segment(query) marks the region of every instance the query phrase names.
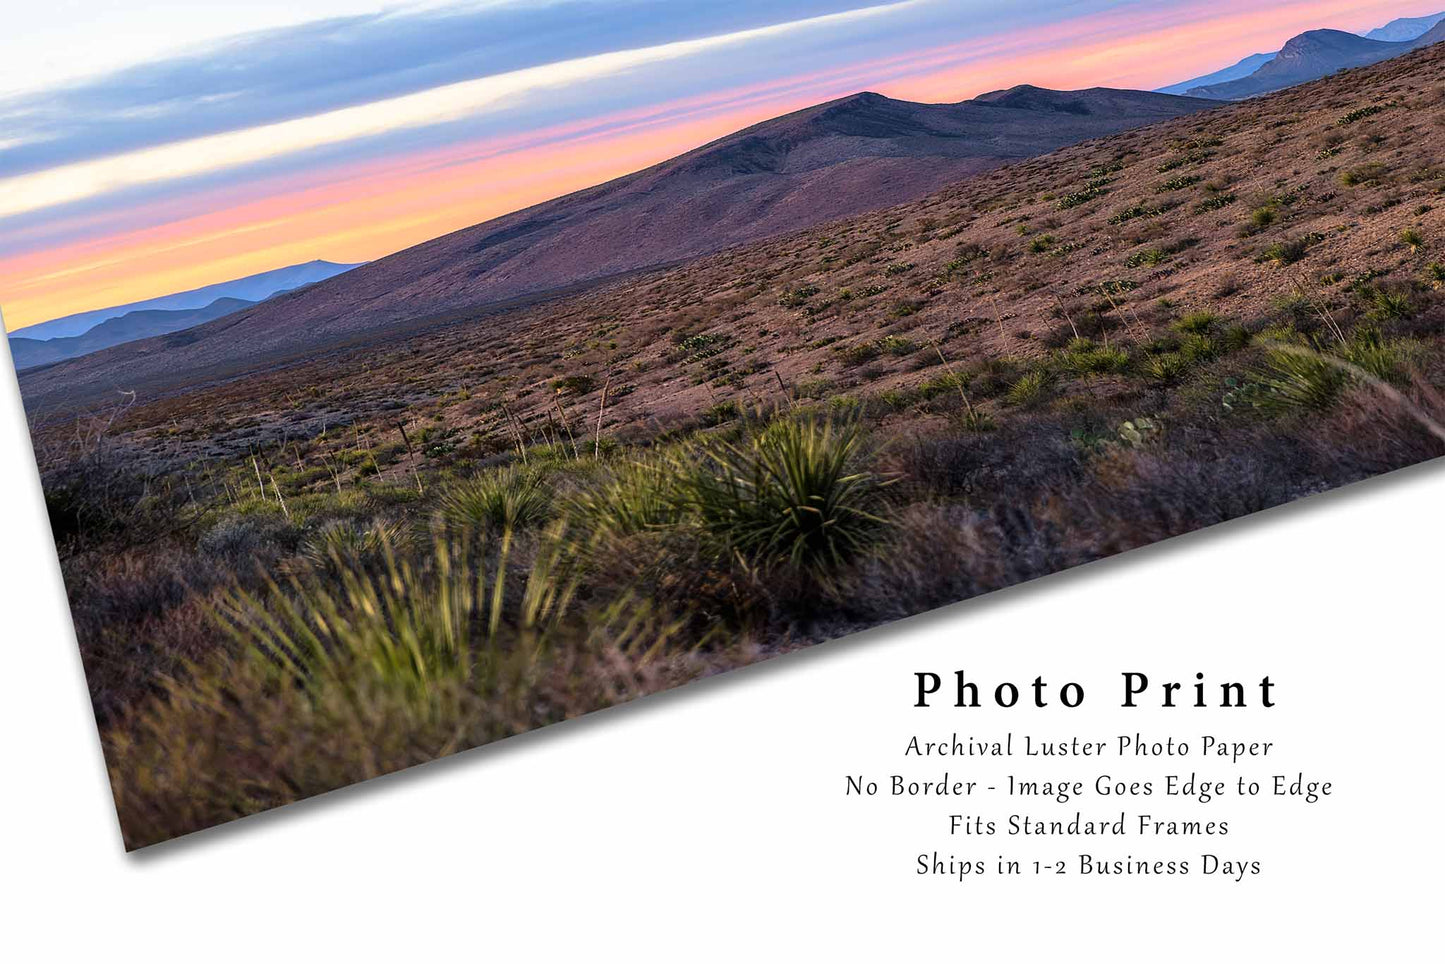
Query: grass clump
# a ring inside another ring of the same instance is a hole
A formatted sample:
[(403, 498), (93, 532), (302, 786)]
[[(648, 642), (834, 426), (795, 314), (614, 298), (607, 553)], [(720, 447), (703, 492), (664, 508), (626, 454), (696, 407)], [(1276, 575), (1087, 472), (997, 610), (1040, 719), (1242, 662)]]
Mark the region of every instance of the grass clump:
[(440, 503), (441, 516), (448, 525), (461, 530), (517, 531), (541, 524), (551, 513), (552, 493), (543, 474), (530, 469), (510, 466), (503, 469), (483, 474), (458, 484), (445, 494)]
[(568, 376), (555, 380), (552, 384), (554, 390), (561, 394), (577, 396), (585, 395), (591, 392), (595, 384), (595, 380), (590, 375), (580, 374)]
[(1388, 166), (1381, 162), (1369, 162), (1348, 169), (1340, 173), (1339, 178), (1341, 184), (1346, 187), (1352, 187), (1376, 184), (1384, 179), (1389, 171)]
[(1193, 334), (1197, 335), (1209, 333), (1221, 320), (1217, 314), (1207, 310), (1199, 310), (1190, 312), (1182, 316), (1173, 326), (1174, 330), (1184, 334)]
[(1304, 259), (1312, 246), (1319, 239), (1309, 236), (1276, 242), (1265, 249), (1261, 256), (1260, 260), (1282, 266), (1294, 265)]

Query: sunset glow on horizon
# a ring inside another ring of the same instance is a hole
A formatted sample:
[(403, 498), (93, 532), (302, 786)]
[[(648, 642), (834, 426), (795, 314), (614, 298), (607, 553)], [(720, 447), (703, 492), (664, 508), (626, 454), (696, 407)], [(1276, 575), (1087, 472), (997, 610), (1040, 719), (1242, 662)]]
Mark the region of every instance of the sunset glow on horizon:
[[(1014, 15), (962, 0), (743, 3), (712, 11), (678, 13), (677, 36), (643, 14), (660, 10), (655, 0), (616, 3), (617, 35), (566, 34), (559, 56), (535, 56), (525, 17), (562, 16), (558, 8), (585, 3), (591, 16), (609, 15), (605, 0), (563, 0), (561, 4), (471, 3), (457, 7), (482, 36), (496, 34), (489, 17), (506, 16), (517, 37), (478, 54), (459, 48), (443, 59), (424, 31), (457, 33), (462, 20), (440, 19), (434, 8), (360, 18), (344, 37), (384, 46), (395, 37), (418, 37), (397, 47), (391, 73), (362, 71), (340, 59), (335, 72), (275, 81), (285, 44), (207, 40), (206, 57), (139, 64), (133, 84), (93, 78), (94, 95), (72, 77), (0, 97), (0, 174), (0, 304), (10, 331), (73, 313), (125, 304), (316, 259), (347, 263), (374, 260), (438, 236), (642, 169), (763, 120), (866, 89), (908, 100), (952, 102), (1023, 83), (1066, 89), (1099, 86), (1151, 89), (1219, 69), (1250, 54), (1274, 50), (1295, 33), (1322, 27), (1364, 31), (1396, 17), (1433, 13), (1430, 4), (1379, 0), (1300, 0), (1266, 7), (1238, 0), (1155, 2), (1051, 1)], [(223, 89), (218, 79), (229, 55), (266, 81), (251, 88)], [(152, 69), (183, 88), (157, 96)], [(109, 123), (67, 120), (79, 105)], [(275, 31), (342, 30), (330, 20), (313, 28), (278, 26)], [(314, 49), (310, 36), (296, 38), (297, 50)]]

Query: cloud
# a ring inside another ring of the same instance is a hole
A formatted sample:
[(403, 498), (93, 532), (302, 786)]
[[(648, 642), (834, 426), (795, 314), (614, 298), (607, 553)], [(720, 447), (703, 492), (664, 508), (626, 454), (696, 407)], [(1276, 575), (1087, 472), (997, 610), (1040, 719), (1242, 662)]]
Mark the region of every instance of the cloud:
[(698, 38), (614, 51), (530, 66), (307, 116), (187, 139), (26, 173), (0, 181), (0, 219), (67, 204), (144, 185), (169, 182), (258, 163), (319, 148), (371, 138), (393, 136), (402, 131), (448, 124), (515, 107), (518, 99), (556, 91), (576, 90), (603, 79), (632, 74), (640, 69), (812, 31), (851, 24), (916, 7), (925, 0), (896, 1)]
[(729, 3), (678, 3), (673, 0), (565, 0), (523, 4), (509, 1), (431, 9), (395, 11), (334, 18), (247, 34), (73, 84), (0, 99), (0, 176), (11, 175), (160, 144), (313, 115), (477, 78), (620, 50), (652, 47), (686, 39), (731, 33), (778, 22), (825, 16), (883, 0), (735, 0)]

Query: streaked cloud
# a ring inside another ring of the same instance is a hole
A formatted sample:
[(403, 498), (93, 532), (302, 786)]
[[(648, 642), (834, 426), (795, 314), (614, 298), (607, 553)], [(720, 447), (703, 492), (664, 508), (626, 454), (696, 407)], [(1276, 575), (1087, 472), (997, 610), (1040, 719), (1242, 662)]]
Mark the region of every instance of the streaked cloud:
[[(279, 12), (276, 28), (208, 38), (203, 44), (95, 76), (44, 85), (0, 99), (0, 295), (11, 328), (82, 310), (138, 300), (313, 258), (367, 261), (437, 235), (633, 171), (770, 116), (867, 88), (916, 100), (952, 101), (1024, 81), (1050, 86), (1157, 86), (1217, 67), (1312, 26), (1366, 28), (1414, 11), (1389, 0), (1286, 0), (1265, 7), (1249, 0), (1053, 0), (1024, 5), (972, 0), (740, 0), (725, 4), (648, 0), (504, 0), (376, 10), (365, 0), (325, 0), (318, 7), (345, 15), (298, 24)], [(213, 0), (218, 11), (255, 7), (251, 0)], [(181, 0), (144, 0), (143, 10)]]
[(415, 93), (272, 124), (222, 133), (82, 162), (0, 180), (0, 219), (139, 185), (176, 180), (334, 144), (464, 120), (504, 106), (516, 107), (516, 99), (584, 85), (649, 66), (799, 33), (851, 24), (916, 7), (925, 0), (897, 0), (889, 3), (705, 37), (554, 62), (450, 84)]

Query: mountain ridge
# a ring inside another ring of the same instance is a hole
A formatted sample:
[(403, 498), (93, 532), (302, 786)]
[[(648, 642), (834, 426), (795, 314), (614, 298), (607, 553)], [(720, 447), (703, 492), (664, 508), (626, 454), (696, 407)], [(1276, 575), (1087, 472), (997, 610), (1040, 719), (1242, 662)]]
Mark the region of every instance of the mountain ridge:
[(1236, 80), (1249, 76), (1278, 55), (1278, 51), (1267, 53), (1258, 53), (1249, 55), (1235, 64), (1217, 71), (1164, 87), (1155, 89), (1157, 93), (1184, 95), (1191, 90)]
[(1188, 95), (1223, 100), (1235, 100), (1272, 92), (1323, 78), (1341, 70), (1367, 66), (1400, 56), (1414, 49), (1413, 43), (1389, 43), (1371, 40), (1339, 30), (1320, 29), (1305, 32), (1290, 39), (1273, 59), (1248, 76), (1233, 81), (1191, 89)]
[(1083, 141), (1215, 107), (1214, 102), (1154, 93), (1097, 88), (1060, 92), (1024, 85), (955, 104), (918, 104), (864, 92), (765, 121), (638, 172), (425, 242), (308, 288), (188, 330), (184, 338), (164, 336), (120, 346), (46, 369), (45, 380), (73, 378), (75, 385), (146, 381), (183, 371), (235, 370), (263, 358), (292, 357), (429, 317), (439, 317), (692, 258), (925, 196), (967, 176)]
[(202, 308), (169, 310), (157, 309), (143, 309), (108, 319), (79, 335), (40, 340), (26, 337), (19, 333), (12, 334), (8, 340), (13, 364), (17, 372), (78, 357), (128, 342), (184, 330), (255, 305), (256, 301), (234, 298), (221, 298)]
[(1445, 20), (1445, 11), (1421, 17), (1404, 17), (1393, 20), (1383, 26), (1362, 34), (1367, 39), (1389, 42), (1405, 42), (1417, 39), (1425, 34), (1439, 23)]
[(153, 310), (172, 311), (190, 311), (204, 308), (219, 298), (233, 297), (252, 302), (259, 302), (275, 294), (326, 279), (361, 266), (361, 264), (343, 264), (316, 259), (242, 277), (126, 304), (81, 312), (16, 329), (10, 336), (42, 341), (65, 337), (78, 337), (102, 323), (133, 312)]

